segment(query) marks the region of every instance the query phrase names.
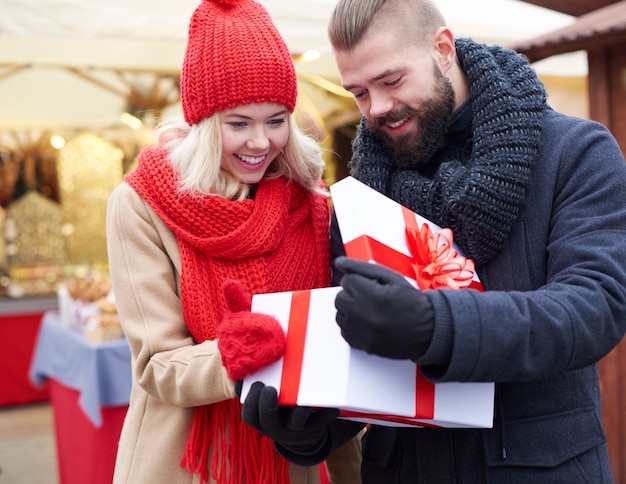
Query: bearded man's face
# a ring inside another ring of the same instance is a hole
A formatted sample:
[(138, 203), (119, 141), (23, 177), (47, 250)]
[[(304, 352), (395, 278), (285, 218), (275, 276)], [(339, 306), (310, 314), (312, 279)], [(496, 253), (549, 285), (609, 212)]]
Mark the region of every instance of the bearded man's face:
[[(420, 106), (407, 106), (402, 109), (388, 112), (385, 116), (366, 120), (366, 126), (385, 144), (392, 156), (395, 165), (403, 169), (418, 167), (429, 160), (443, 138), (449, 126), (454, 106), (455, 97), (453, 88), (448, 78), (443, 75), (433, 61), (433, 92), (431, 96), (422, 102)], [(415, 121), (411, 130), (398, 135), (385, 128), (410, 117)]]

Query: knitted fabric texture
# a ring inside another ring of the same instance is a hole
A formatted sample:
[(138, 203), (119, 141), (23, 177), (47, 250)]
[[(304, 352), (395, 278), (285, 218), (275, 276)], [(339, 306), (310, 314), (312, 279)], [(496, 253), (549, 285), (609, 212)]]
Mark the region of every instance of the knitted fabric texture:
[(297, 81), (292, 57), (284, 41), (281, 37), (264, 7), (258, 2), (251, 0), (203, 0), (191, 17), (187, 45), (180, 80), (181, 103), (185, 120), (190, 126), (217, 112), (243, 104), (270, 102), (284, 105), (293, 113), (297, 96)]
[(231, 380), (239, 381), (278, 360), (284, 354), (286, 343), (286, 335), (279, 322), (272, 316), (265, 314), (251, 312), (251, 298), (240, 281), (228, 279), (223, 283), (223, 291), (228, 310), (218, 328), (218, 344), (223, 364)]
[[(328, 200), (282, 178), (260, 181), (254, 200), (232, 201), (216, 196), (198, 197), (177, 192), (179, 178), (167, 160), (167, 152), (161, 148), (145, 148), (140, 155), (137, 168), (125, 178), (176, 235), (182, 260), (181, 297), (184, 319), (196, 343), (216, 338), (219, 324), (227, 309), (222, 289), (223, 281), (235, 278), (243, 283), (250, 294), (315, 288), (329, 285), (330, 273), (328, 229), (329, 219)], [(286, 482), (288, 466), (275, 450), (272, 442), (243, 423), (241, 419), (241, 405), (236, 398), (196, 408), (185, 455), (181, 464), (191, 472), (199, 473), (203, 482), (208, 482), (209, 471), (218, 483), (265, 482)], [(212, 451), (212, 463), (207, 461)]]
[(473, 112), (473, 145), (471, 159), (465, 164), (456, 159), (443, 161), (437, 168), (426, 166), (424, 170), (401, 170), (395, 167), (386, 150), (364, 126), (362, 121), (355, 144), (351, 167), (353, 176), (441, 226), (452, 228), (455, 240), (467, 255), (478, 263), (485, 263), (502, 247), (525, 201), (527, 188), (539, 147), (543, 114), (547, 107), (544, 87), (526, 60), (515, 52), (496, 46), (487, 46), (468, 39), (457, 39), (456, 44), (457, 55), (469, 82), (471, 103)]

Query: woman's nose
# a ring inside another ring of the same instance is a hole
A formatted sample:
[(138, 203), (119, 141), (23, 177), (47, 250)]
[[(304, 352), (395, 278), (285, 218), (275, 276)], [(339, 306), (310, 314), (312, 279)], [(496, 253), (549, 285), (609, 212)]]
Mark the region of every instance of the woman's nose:
[(250, 137), (247, 143), (248, 148), (258, 150), (266, 149), (269, 145), (269, 139), (265, 132), (264, 128), (257, 128), (253, 129)]

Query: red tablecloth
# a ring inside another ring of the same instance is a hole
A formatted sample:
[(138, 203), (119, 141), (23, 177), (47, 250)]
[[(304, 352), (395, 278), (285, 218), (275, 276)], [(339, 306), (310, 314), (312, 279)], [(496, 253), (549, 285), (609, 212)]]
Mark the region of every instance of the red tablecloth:
[(5, 406), (31, 403), (50, 400), (48, 387), (36, 388), (29, 379), (29, 368), (44, 311), (56, 307), (56, 298), (44, 298), (40, 299), (9, 300), (0, 301), (0, 341), (4, 347), (0, 355), (0, 406)]
[(49, 378), (49, 383), (54, 419), (59, 480), (60, 484), (110, 484), (112, 480), (116, 456), (117, 444), (126, 412), (127, 406), (101, 408), (102, 424), (98, 429), (81, 409), (78, 401), (80, 396), (79, 392), (64, 385), (53, 378)]
[(37, 385), (48, 384), (54, 418), (59, 479), (60, 484), (110, 484), (112, 480), (119, 438), (124, 418), (128, 408), (131, 384), (131, 359), (130, 350), (125, 338), (96, 344), (88, 341), (80, 331), (62, 326), (58, 311), (47, 311), (43, 317), (30, 368), (30, 378)]

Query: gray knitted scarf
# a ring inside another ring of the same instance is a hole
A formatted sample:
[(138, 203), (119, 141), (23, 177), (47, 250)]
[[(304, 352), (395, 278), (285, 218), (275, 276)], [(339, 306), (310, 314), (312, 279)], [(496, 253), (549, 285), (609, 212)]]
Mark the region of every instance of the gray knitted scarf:
[(503, 245), (524, 203), (533, 165), (539, 149), (543, 113), (547, 105), (544, 87), (525, 59), (512, 51), (496, 46), (487, 46), (468, 39), (457, 39), (456, 44), (457, 56), (469, 82), (472, 111), (472, 125), (473, 143), (469, 161), (445, 158), (435, 170), (400, 169), (395, 167), (384, 146), (361, 123), (353, 148), (351, 167), (353, 176), (439, 225), (453, 229), (455, 242), (478, 264), (488, 261)]

